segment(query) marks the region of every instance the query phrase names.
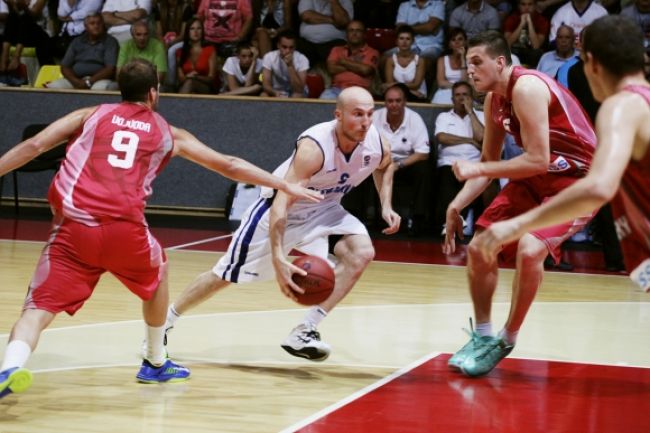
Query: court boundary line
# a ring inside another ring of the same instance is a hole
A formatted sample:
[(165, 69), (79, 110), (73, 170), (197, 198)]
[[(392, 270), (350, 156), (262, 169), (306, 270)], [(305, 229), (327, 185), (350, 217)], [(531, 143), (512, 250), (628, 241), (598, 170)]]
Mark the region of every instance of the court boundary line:
[(293, 433), (299, 429), (307, 426), (354, 401), (368, 394), (386, 384), (409, 372), (423, 364), (440, 355), (442, 352), (433, 352), (400, 368), (394, 372), (379, 380), (355, 392), (333, 404), (324, 408), (302, 420), (287, 427), (278, 433)]

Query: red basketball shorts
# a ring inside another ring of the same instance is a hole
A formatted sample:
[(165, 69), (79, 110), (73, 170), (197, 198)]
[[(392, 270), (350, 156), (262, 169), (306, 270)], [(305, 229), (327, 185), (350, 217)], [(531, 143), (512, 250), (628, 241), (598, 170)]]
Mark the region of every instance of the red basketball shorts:
[[(484, 229), (496, 222), (510, 219), (538, 206), (562, 190), (575, 182), (579, 178), (547, 174), (524, 179), (511, 180), (497, 196), (476, 222), (476, 226)], [(560, 262), (561, 252), (560, 245), (577, 232), (583, 229), (593, 216), (593, 214), (588, 216), (579, 218), (571, 221), (532, 232), (533, 235), (545, 243), (550, 253), (556, 262)], [(509, 263), (515, 259), (517, 248), (517, 241), (504, 246), (500, 256)]]
[(91, 295), (101, 275), (108, 271), (121, 281), (128, 289), (143, 300), (149, 300), (157, 289), (165, 271), (166, 257), (158, 242), (151, 234), (146, 226), (128, 221), (113, 221), (92, 227), (70, 220), (55, 217), (49, 239), (43, 250), (33, 276), (25, 302), (24, 309), (38, 308), (54, 313), (65, 311), (72, 316)]

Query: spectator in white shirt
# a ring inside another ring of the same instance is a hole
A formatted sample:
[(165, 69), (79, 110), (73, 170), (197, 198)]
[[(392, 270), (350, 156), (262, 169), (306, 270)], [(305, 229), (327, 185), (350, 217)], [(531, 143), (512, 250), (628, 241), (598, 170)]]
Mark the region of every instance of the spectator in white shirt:
[(285, 97), (300, 98), (305, 97), (307, 93), (306, 84), (306, 77), (309, 66), (309, 59), (295, 49), (296, 45), (296, 36), (291, 31), (287, 30), (278, 34), (277, 49), (266, 54), (263, 59), (263, 91), (262, 96), (277, 97)]
[(394, 204), (402, 195), (401, 185), (408, 189), (408, 215), (406, 215), (406, 226), (410, 235), (417, 235), (424, 223), (431, 207), (430, 180), (430, 171), (427, 161), (430, 153), (429, 136), (425, 123), (420, 115), (406, 106), (407, 96), (410, 90), (404, 83), (394, 83), (385, 92), (385, 107), (377, 110), (373, 114), (373, 123), (383, 137), (387, 139), (390, 144), (392, 158), (395, 170), (394, 175), (394, 185), (399, 194), (393, 194)]
[[(458, 160), (475, 161), (480, 160), (484, 130), (484, 117), (483, 112), (473, 110), (473, 89), (467, 81), (460, 81), (453, 84), (452, 89), (452, 97), (453, 107), (450, 111), (440, 113), (436, 120), (435, 136), (438, 143), (437, 176), (437, 198), (436, 215), (434, 221), (437, 227), (441, 227), (445, 220), (445, 214), (448, 206), (462, 188), (464, 183), (458, 180), (454, 174), (452, 168), (453, 163)], [(478, 218), (479, 208), (482, 203), (481, 197), (474, 204), (466, 209), (463, 217), (467, 218), (468, 210), (472, 209), (475, 213), (474, 217)]]
[(236, 54), (238, 55), (229, 57), (226, 61), (223, 67), (224, 83), (224, 92), (221, 94), (240, 95), (257, 95), (263, 90), (259, 80), (259, 76), (263, 69), (262, 60), (258, 58), (258, 49), (247, 42), (241, 42), (237, 45)]
[(102, 9), (102, 14), (110, 35), (114, 37), (121, 43), (131, 39), (131, 25), (141, 20), (149, 18), (152, 8), (152, 0), (106, 0)]

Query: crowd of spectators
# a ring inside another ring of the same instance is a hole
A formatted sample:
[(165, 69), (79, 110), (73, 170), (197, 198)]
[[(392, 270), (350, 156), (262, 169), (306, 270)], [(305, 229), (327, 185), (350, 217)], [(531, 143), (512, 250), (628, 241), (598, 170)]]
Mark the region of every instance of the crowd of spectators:
[[(394, 143), (394, 159), (399, 175), (415, 186), (409, 205), (408, 228), (427, 224), (439, 232), (445, 205), (461, 186), (451, 173), (450, 165), (456, 158), (477, 159), (480, 154), (483, 123), (478, 97), (472, 89), (465, 56), (468, 38), (485, 30), (502, 31), (513, 53), (513, 62), (539, 71), (566, 83), (573, 65), (579, 62), (580, 31), (599, 16), (618, 12), (636, 21), (646, 34), (646, 46), (650, 53), (650, 0), (259, 0), (0, 0), (0, 85), (24, 85), (27, 81), (19, 60), (31, 46), (40, 65), (60, 64), (62, 78), (47, 83), (52, 89), (115, 90), (120, 67), (133, 57), (143, 57), (156, 65), (164, 91), (191, 94), (224, 94), (288, 98), (319, 97), (333, 100), (346, 86), (362, 86), (387, 103), (385, 109), (378, 111), (374, 121)], [(435, 125), (425, 125), (406, 105), (406, 101), (448, 105), (451, 109), (439, 115)], [(428, 209), (426, 197), (433, 183), (423, 173), (435, 179), (436, 208)], [(322, 91), (315, 94), (307, 78), (320, 74)], [(465, 217), (478, 216), (487, 198), (483, 196)], [(437, 142), (426, 159), (429, 136)], [(505, 150), (511, 148), (506, 136)]]
[[(111, 89), (116, 76), (104, 76), (113, 66), (117, 74), (120, 59), (142, 56), (154, 61), (163, 77), (166, 91), (185, 93), (220, 93), (288, 97), (301, 97), (310, 94), (305, 78), (307, 73), (320, 74), (325, 84), (322, 98), (333, 98), (345, 86), (363, 85), (380, 99), (388, 87), (396, 82), (404, 83), (410, 90), (407, 100), (452, 105), (451, 88), (454, 82), (467, 80), (464, 55), (466, 40), (481, 31), (490, 29), (502, 31), (520, 63), (554, 76), (560, 66), (577, 52), (580, 31), (593, 20), (608, 13), (620, 13), (634, 19), (650, 38), (650, 0), (373, 0), (0, 0), (0, 84), (23, 85), (27, 80), (19, 62), (27, 47), (32, 47), (40, 65), (60, 64), (66, 81), (59, 81), (53, 86), (83, 89)], [(393, 32), (394, 41), (375, 46), (366, 39), (366, 33), (379, 27)], [(98, 13), (102, 19), (100, 26), (107, 30), (100, 35), (90, 35), (86, 18), (93, 15), (93, 27)], [(114, 39), (118, 44), (117, 61), (112, 48)]]

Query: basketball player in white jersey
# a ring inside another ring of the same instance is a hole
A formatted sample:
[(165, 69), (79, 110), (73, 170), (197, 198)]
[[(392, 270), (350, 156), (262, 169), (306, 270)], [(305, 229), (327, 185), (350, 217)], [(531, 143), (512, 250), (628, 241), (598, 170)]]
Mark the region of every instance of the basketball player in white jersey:
[(181, 382), (189, 377), (189, 370), (167, 359), (163, 344), (165, 317), (168, 304), (167, 261), (163, 250), (149, 231), (144, 215), (146, 200), (152, 194), (151, 183), (173, 155), (178, 155), (238, 181), (261, 184), (307, 200), (320, 201), (320, 194), (279, 178), (241, 159), (221, 154), (207, 147), (186, 131), (172, 127), (155, 111), (158, 101), (158, 79), (154, 65), (137, 58), (125, 65), (118, 79), (123, 102), (78, 110), (54, 122), (40, 133), (16, 146), (0, 158), (0, 177), (69, 138), (66, 156), (50, 187), (48, 198), (54, 214), (52, 230), (29, 287), (22, 314), (13, 327), (0, 372), (0, 398), (14, 392), (22, 392), (31, 385), (32, 375), (24, 366), (35, 348), (41, 333), (59, 312), (75, 313), (91, 295), (101, 275), (109, 271), (143, 301), (143, 313), (147, 328), (148, 343), (141, 368), (136, 377), (140, 383)]
[(374, 101), (367, 91), (358, 86), (345, 89), (338, 97), (334, 120), (313, 126), (299, 136), (294, 154), (273, 172), (289, 182), (296, 182), (322, 193), (323, 199), (319, 204), (293, 198), (281, 191), (262, 190), (261, 198), (248, 209), (226, 253), (212, 270), (200, 275), (169, 308), (166, 326), (171, 327), (179, 316), (231, 283), (242, 283), (272, 279), (274, 275), (283, 293), (290, 298), (295, 299), (295, 293), (303, 291), (290, 279), (293, 273), (305, 273), (286, 259), (292, 248), (327, 259), (329, 240), (336, 241), (333, 252), (337, 260), (335, 267), (336, 281), (334, 291), (328, 299), (307, 311), (303, 321), (296, 327), (282, 344), (283, 348), (292, 355), (318, 361), (326, 359), (330, 353), (330, 346), (321, 341), (316, 325), (346, 296), (374, 256), (374, 250), (366, 228), (360, 221), (343, 209), (340, 203), (342, 196), (372, 174), (381, 200), (383, 218), (389, 226), (383, 232), (391, 235), (399, 230), (400, 218), (393, 210), (391, 203), (393, 172), (390, 149), (372, 124)]

